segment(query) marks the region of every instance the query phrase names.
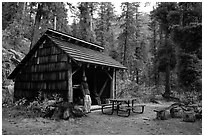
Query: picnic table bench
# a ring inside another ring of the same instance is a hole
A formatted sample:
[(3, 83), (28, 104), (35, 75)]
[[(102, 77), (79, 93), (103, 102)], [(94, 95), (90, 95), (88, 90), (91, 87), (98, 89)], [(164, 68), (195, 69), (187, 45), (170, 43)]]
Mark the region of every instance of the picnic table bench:
[(106, 104), (102, 104), (98, 105), (101, 106), (101, 110), (103, 114), (108, 114), (110, 113), (105, 113), (104, 111), (104, 107), (111, 106), (113, 105), (109, 103)]
[[(123, 99), (119, 98), (121, 99), (109, 99), (110, 101), (110, 103), (104, 104), (99, 105), (101, 106), (101, 110), (103, 114), (107, 114), (112, 115), (116, 109), (116, 111), (118, 116), (123, 116), (127, 117), (130, 115), (131, 109), (133, 113), (140, 113), (140, 114), (144, 112), (144, 109), (145, 105), (139, 104), (134, 104), (134, 101), (136, 101), (136, 99), (131, 99), (133, 98), (128, 99), (128, 98)], [(108, 106), (111, 106), (112, 110), (111, 108), (112, 111), (110, 113), (106, 113), (104, 112), (104, 108)], [(141, 112), (135, 111), (136, 106), (137, 107), (141, 107), (142, 111), (141, 109)], [(125, 114), (121, 114), (120, 112), (125, 112)], [(131, 106), (129, 105), (132, 104)]]

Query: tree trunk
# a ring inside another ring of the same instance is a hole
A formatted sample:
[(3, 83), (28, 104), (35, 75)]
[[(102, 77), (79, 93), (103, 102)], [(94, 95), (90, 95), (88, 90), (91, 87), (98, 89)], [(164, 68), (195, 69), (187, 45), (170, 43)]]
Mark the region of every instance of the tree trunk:
[(165, 92), (163, 96), (166, 98), (168, 98), (170, 95), (170, 67), (169, 63), (166, 67), (166, 75), (165, 88)]
[(136, 68), (136, 83), (139, 84), (139, 75), (138, 68)]
[[(155, 67), (156, 65), (156, 53), (157, 55), (156, 48), (156, 23), (154, 20), (153, 33), (153, 50), (154, 60), (153, 61)], [(159, 69), (155, 68), (154, 73), (155, 86), (156, 85), (158, 84), (157, 74), (158, 76), (157, 70)], [(154, 10), (154, 5), (153, 8)]]
[(37, 41), (37, 40), (39, 37), (39, 28), (41, 20), (43, 7), (43, 3), (38, 3), (38, 7), (37, 12), (35, 18), (34, 28), (33, 37), (31, 43), (30, 50), (31, 50)]
[[(168, 98), (170, 97), (170, 57), (168, 55), (167, 50), (166, 52), (167, 59), (166, 72), (165, 87), (165, 94), (164, 92), (163, 97)], [(167, 47), (167, 38), (168, 38), (166, 33), (165, 38), (165, 44)]]

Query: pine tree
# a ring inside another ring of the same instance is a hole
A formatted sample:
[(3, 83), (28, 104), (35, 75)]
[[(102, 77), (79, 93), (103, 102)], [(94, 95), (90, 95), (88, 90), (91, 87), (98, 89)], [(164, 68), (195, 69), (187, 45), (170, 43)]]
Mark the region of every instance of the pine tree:
[[(167, 98), (170, 96), (170, 71), (174, 68), (175, 64), (175, 59), (173, 58), (174, 52), (173, 44), (170, 39), (170, 34), (171, 30), (170, 28), (172, 25), (172, 23), (170, 19), (169, 20), (169, 15), (175, 12), (176, 10), (176, 3), (170, 2), (165, 2), (163, 3), (159, 3), (157, 8), (153, 11), (153, 15), (158, 22), (160, 23), (160, 27), (164, 35), (164, 41), (158, 52), (159, 69), (161, 72), (165, 72), (166, 76), (165, 81), (165, 93), (162, 95)], [(165, 62), (161, 62), (162, 58)]]
[(10, 24), (13, 22), (18, 9), (18, 7), (17, 2), (3, 2), (2, 5), (2, 30), (5, 30), (8, 26)]
[(95, 36), (93, 22), (93, 14), (96, 9), (97, 3), (91, 2), (80, 2), (78, 8), (80, 13), (79, 14), (79, 28), (80, 26), (79, 30), (80, 38), (88, 41), (95, 42)]
[(136, 75), (136, 82), (139, 83), (139, 68), (142, 66), (143, 62), (142, 60), (144, 56), (143, 55), (143, 51), (145, 51), (145, 42), (143, 38), (142, 40), (142, 36), (140, 32), (141, 28), (141, 16), (139, 12), (138, 13), (138, 8), (140, 3), (135, 2), (131, 3), (126, 2), (121, 5), (123, 11), (121, 16), (119, 18), (120, 23), (121, 21), (120, 27), (122, 30), (118, 38), (119, 42), (119, 48), (122, 49), (121, 56), (122, 62), (128, 69), (132, 80), (134, 80)]
[(179, 23), (178, 23), (173, 26), (173, 34), (172, 36), (175, 43), (176, 43), (179, 50), (178, 59), (178, 75), (180, 84), (185, 88), (191, 91), (193, 90), (200, 91), (202, 86), (201, 81), (200, 83), (202, 71), (201, 70), (202, 55), (201, 57), (202, 49), (202, 18), (202, 13), (201, 15), (202, 8), (202, 4), (200, 3), (186, 2), (182, 2), (178, 4)]
[(100, 4), (99, 2), (100, 9), (99, 7), (98, 15), (99, 17), (97, 18), (96, 25), (96, 30), (95, 28), (96, 35), (96, 39), (99, 44), (105, 48), (105, 50), (104, 52), (108, 53), (112, 50), (113, 38), (113, 33), (112, 26), (115, 17), (114, 13), (114, 9), (113, 5), (109, 2), (101, 2)]
[[(157, 59), (156, 57), (158, 46), (157, 47), (158, 43), (159, 39), (158, 41), (159, 26), (158, 21), (155, 21), (157, 20), (153, 17), (151, 17), (151, 21), (149, 25), (150, 27), (150, 31), (152, 31), (152, 36), (150, 41), (151, 43), (151, 47), (150, 52), (152, 55), (153, 68), (152, 73), (153, 71), (153, 75), (154, 79), (153, 77), (154, 83), (156, 85), (158, 85), (158, 69), (156, 63), (157, 65)], [(153, 11), (155, 9), (154, 5), (153, 7)]]
[[(127, 56), (129, 52), (130, 51), (132, 51), (131, 46), (132, 48), (132, 42), (135, 41), (135, 37), (134, 34), (136, 29), (135, 25), (135, 21), (134, 17), (135, 8), (132, 3), (126, 2), (121, 4), (123, 13), (122, 14), (119, 18), (122, 23), (121, 25), (120, 23), (120, 28), (122, 29), (122, 33), (120, 34), (118, 38), (120, 41), (119, 43), (123, 50), (121, 55), (123, 64), (128, 67), (129, 64), (127, 63), (129, 62), (128, 60), (129, 58)], [(130, 56), (131, 54), (131, 53), (129, 54)]]
[(35, 4), (37, 4), (37, 9), (35, 18), (34, 29), (32, 39), (33, 37), (31, 47), (32, 48), (34, 44), (35, 44), (38, 39), (47, 28), (54, 28), (54, 16), (56, 16), (57, 20), (57, 27), (56, 29), (60, 31), (66, 32), (70, 32), (68, 25), (67, 16), (67, 10), (65, 7), (66, 5), (62, 2), (40, 2)]

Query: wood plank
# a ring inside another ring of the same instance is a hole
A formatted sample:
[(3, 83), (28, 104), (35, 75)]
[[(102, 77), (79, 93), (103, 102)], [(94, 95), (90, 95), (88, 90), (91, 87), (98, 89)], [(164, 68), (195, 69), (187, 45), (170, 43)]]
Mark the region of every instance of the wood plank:
[(74, 75), (79, 69), (80, 71), (80, 66), (79, 68), (73, 71), (72, 75)]
[(109, 78), (112, 80), (112, 77), (106, 69), (105, 70), (105, 71)]
[(104, 84), (99, 93), (99, 98), (101, 96), (107, 84), (108, 80), (109, 79), (107, 79)]

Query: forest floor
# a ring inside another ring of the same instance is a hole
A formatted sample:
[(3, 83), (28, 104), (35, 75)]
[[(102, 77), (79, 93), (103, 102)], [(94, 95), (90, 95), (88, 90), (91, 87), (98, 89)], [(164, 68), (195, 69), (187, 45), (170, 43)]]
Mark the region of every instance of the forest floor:
[(169, 103), (157, 104), (146, 104), (145, 110), (143, 114), (131, 113), (129, 117), (119, 117), (114, 111), (114, 115), (106, 115), (101, 113), (101, 111), (94, 111), (86, 116), (79, 118), (72, 119), (66, 120), (61, 120), (57, 121), (39, 117), (31, 118), (25, 116), (25, 113), (15, 109), (3, 107), (2, 116), (2, 134), (5, 135), (56, 135), (60, 134), (65, 135), (67, 134), (72, 135), (85, 135), (89, 134), (102, 135), (108, 134), (109, 135), (113, 134), (124, 135), (128, 134), (129, 135), (202, 135), (202, 120), (195, 120), (197, 121), (192, 123), (190, 122), (183, 122), (181, 118), (170, 118), (166, 120), (155, 120), (156, 114), (152, 111), (156, 108), (162, 107), (171, 105)]

